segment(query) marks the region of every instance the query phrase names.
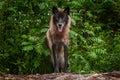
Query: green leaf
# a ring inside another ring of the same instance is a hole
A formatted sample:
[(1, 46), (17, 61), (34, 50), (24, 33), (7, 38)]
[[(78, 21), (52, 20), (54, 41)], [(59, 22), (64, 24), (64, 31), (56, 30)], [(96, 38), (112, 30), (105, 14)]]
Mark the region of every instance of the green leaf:
[(91, 58), (96, 59), (97, 59), (97, 56), (95, 52), (91, 51), (92, 52), (88, 52), (88, 54)]
[(71, 19), (72, 24), (75, 25), (76, 25), (76, 23), (75, 19)]
[(48, 28), (44, 28), (39, 31), (42, 33), (43, 33), (47, 32)]
[(88, 21), (87, 20), (84, 24), (85, 27), (89, 27), (90, 25)]
[(4, 4), (4, 1), (3, 1), (1, 2), (0, 3), (0, 8), (1, 10)]
[(87, 13), (87, 16), (91, 18), (92, 17), (94, 16), (92, 14), (89, 10)]
[(40, 64), (40, 63), (37, 59), (34, 63), (34, 67), (37, 68)]
[(25, 41), (20, 44), (22, 45), (27, 45), (31, 44), (31, 42), (27, 42)]
[(42, 9), (46, 8), (45, 7), (45, 3), (41, 3), (40, 5), (39, 3), (39, 8)]
[(73, 37), (78, 35), (75, 31), (71, 30), (70, 31), (70, 37)]
[(29, 36), (29, 40), (34, 42), (35, 41), (35, 37), (31, 36)]
[(28, 37), (29, 36), (25, 35), (20, 36), (25, 39), (28, 38)]
[(30, 46), (24, 46), (23, 49), (25, 51), (29, 51), (33, 50), (33, 45), (28, 45)]
[(75, 20), (80, 20), (80, 17), (76, 16), (71, 17)]

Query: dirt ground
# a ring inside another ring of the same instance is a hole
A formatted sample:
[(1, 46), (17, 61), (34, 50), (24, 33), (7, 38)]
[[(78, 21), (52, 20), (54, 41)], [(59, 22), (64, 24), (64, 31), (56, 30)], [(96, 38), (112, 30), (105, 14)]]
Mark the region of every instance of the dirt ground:
[(114, 72), (102, 73), (96, 74), (98, 73), (94, 74), (83, 74), (85, 75), (81, 74), (69, 73), (58, 73), (44, 74), (40, 75), (42, 74), (38, 74), (24, 75), (17, 75), (5, 74), (0, 72), (0, 80), (120, 80), (120, 71), (112, 71)]

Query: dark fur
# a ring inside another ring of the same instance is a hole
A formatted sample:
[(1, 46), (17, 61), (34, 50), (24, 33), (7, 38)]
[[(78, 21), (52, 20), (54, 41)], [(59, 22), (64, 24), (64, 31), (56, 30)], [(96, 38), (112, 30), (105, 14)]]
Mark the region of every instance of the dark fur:
[(67, 70), (68, 62), (68, 51), (67, 47), (69, 42), (69, 30), (71, 22), (71, 19), (69, 15), (69, 7), (68, 7), (63, 10), (59, 10), (55, 7), (53, 7), (52, 11), (53, 15), (51, 17), (50, 23), (50, 27), (47, 32), (46, 37), (47, 35), (47, 42), (51, 52), (51, 59), (53, 64), (54, 70), (54, 72), (61, 72), (59, 71), (64, 70), (64, 72), (67, 72), (68, 68)]

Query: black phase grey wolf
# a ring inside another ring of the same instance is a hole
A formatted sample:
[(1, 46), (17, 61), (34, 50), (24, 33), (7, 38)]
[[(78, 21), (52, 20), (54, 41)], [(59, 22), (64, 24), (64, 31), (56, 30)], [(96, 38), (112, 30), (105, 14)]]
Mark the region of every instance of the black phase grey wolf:
[(58, 9), (55, 7), (53, 7), (52, 10), (52, 15), (51, 15), (49, 28), (46, 34), (47, 42), (49, 48), (51, 53), (50, 56), (51, 54), (51, 59), (53, 64), (54, 72), (60, 72), (62, 71), (67, 72), (68, 70), (68, 47), (67, 49), (69, 42), (69, 32), (71, 24), (70, 10), (69, 7), (67, 7), (64, 9)]

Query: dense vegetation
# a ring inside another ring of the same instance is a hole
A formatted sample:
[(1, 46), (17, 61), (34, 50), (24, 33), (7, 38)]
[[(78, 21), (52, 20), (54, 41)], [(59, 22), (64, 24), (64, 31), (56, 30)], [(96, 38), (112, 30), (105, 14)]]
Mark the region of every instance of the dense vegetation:
[(49, 21), (52, 7), (55, 6), (62, 8), (69, 6), (71, 10), (70, 14), (72, 18), (72, 25), (70, 33), (70, 43), (71, 43), (69, 47), (69, 72), (89, 73), (100, 72), (106, 72), (114, 70), (120, 70), (120, 0), (42, 0), (4, 0), (0, 1), (0, 71), (7, 73), (18, 74), (31, 74), (39, 72), (40, 73), (48, 73), (52, 72), (52, 69), (50, 59), (49, 50), (46, 45), (45, 40), (45, 34), (49, 26)]

